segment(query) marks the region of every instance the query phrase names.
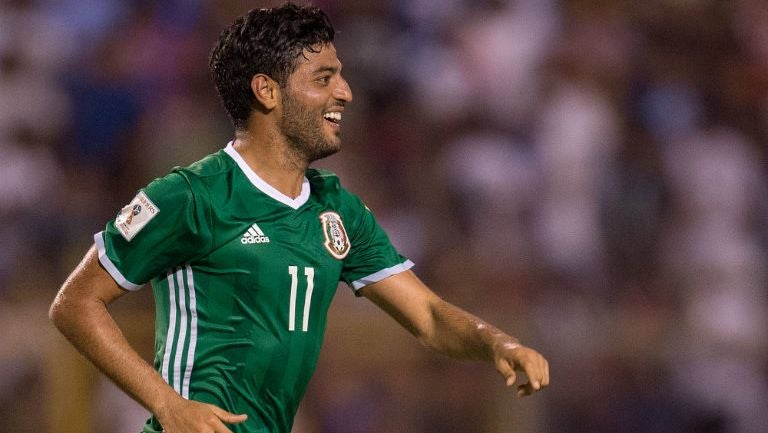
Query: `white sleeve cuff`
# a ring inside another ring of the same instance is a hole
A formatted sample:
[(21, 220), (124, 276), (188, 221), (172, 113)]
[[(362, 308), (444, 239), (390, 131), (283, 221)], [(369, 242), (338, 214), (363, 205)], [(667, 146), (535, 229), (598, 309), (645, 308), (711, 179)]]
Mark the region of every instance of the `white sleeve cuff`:
[(406, 260), (405, 262), (379, 271), (366, 277), (354, 281), (351, 285), (354, 290), (357, 291), (367, 285), (378, 282), (390, 276), (396, 275), (409, 269), (415, 265), (411, 260)]
[(135, 291), (143, 287), (143, 284), (136, 284), (127, 280), (117, 268), (107, 255), (103, 237), (103, 231), (94, 234), (94, 239), (98, 252), (98, 258), (100, 263), (115, 281), (119, 285), (127, 290)]

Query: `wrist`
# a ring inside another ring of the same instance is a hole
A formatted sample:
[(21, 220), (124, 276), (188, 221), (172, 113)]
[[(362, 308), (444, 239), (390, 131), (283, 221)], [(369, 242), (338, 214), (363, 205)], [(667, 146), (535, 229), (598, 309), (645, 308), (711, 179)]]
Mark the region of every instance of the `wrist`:
[(506, 337), (496, 342), (493, 346), (494, 358), (503, 357), (509, 352), (524, 347), (518, 340), (512, 337), (506, 336)]
[(159, 397), (155, 401), (153, 405), (149, 408), (152, 413), (160, 419), (164, 419), (167, 414), (174, 412), (176, 407), (183, 401), (183, 398), (171, 388), (167, 386), (167, 388), (158, 393)]
[(512, 350), (524, 347), (519, 341), (509, 341), (508, 342), (504, 342), (501, 346), (503, 350)]

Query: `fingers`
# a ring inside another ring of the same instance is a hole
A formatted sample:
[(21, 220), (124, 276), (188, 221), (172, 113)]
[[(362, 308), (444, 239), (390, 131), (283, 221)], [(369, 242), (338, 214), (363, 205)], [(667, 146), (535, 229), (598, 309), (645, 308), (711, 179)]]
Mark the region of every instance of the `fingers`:
[(528, 362), (521, 364), (521, 367), (529, 379), (530, 391), (526, 396), (549, 385), (549, 370), (548, 363), (544, 357), (532, 350), (532, 355)]
[(544, 379), (544, 368), (542, 363), (543, 359), (539, 356), (537, 357), (533, 357), (531, 361), (521, 365), (522, 368), (528, 378), (529, 382), (531, 388), (535, 391), (539, 390)]
[[(524, 372), (528, 379), (527, 382), (518, 386), (517, 391), (518, 396), (528, 396), (548, 386), (550, 381), (549, 374), (549, 365), (545, 358), (537, 352), (527, 347), (519, 347), (510, 351), (507, 358), (511, 361), (497, 362), (497, 369), (506, 377), (508, 386), (513, 385), (515, 378), (514, 373), (509, 374), (508, 369), (518, 370)], [(512, 364), (514, 368), (510, 367)]]
[(511, 386), (515, 384), (516, 378), (517, 375), (516, 375), (513, 370), (510, 375), (506, 377), (506, 386)]
[(496, 367), (499, 372), (504, 378), (507, 386), (512, 386), (515, 382), (517, 376), (511, 364), (505, 359), (501, 359), (497, 361)]
[(214, 427), (214, 429), (213, 433), (233, 433), (233, 432), (222, 424)]
[(248, 418), (246, 414), (234, 414), (229, 412), (214, 405), (209, 405), (213, 413), (222, 421), (229, 424), (238, 424), (244, 422)]
[(183, 399), (179, 398), (177, 404), (170, 410), (166, 411), (159, 420), (165, 428), (164, 432), (171, 433), (198, 432), (213, 433), (233, 433), (225, 424), (237, 424), (245, 422), (248, 417), (244, 414), (233, 414), (215, 405), (196, 401)]

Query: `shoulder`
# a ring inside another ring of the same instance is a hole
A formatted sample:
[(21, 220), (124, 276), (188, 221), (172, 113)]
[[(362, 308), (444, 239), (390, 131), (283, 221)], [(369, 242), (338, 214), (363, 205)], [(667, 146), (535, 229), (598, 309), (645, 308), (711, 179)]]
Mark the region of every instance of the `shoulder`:
[(310, 168), (304, 173), (309, 182), (313, 190), (332, 191), (341, 189), (341, 183), (339, 177), (332, 171), (324, 169)]
[(205, 157), (185, 167), (174, 167), (170, 174), (177, 173), (190, 181), (205, 181), (210, 178), (215, 178), (232, 170), (235, 165), (231, 158), (227, 156), (222, 149)]
[(150, 182), (145, 189), (146, 193), (159, 200), (175, 202), (182, 201), (196, 201), (205, 200), (209, 196), (210, 184), (218, 179), (222, 179), (228, 176), (221, 176), (232, 168), (227, 165), (227, 158), (222, 158), (224, 152), (220, 151), (209, 155), (198, 161), (184, 167), (176, 166), (167, 174)]
[(167, 177), (176, 177), (183, 180), (195, 196), (214, 194), (221, 189), (227, 189), (231, 187), (234, 177), (230, 175), (232, 171), (237, 169), (235, 162), (222, 149), (205, 157), (187, 166), (181, 167), (174, 167)]
[(357, 208), (362, 201), (356, 194), (351, 192), (343, 186), (340, 179), (337, 174), (329, 170), (323, 169), (310, 168), (305, 174), (311, 186), (312, 193), (323, 196), (327, 199), (338, 202), (342, 205), (352, 205)]
[(345, 222), (352, 233), (356, 232), (358, 227), (363, 224), (370, 212), (361, 198), (356, 194), (345, 188), (336, 174), (328, 170), (318, 169), (311, 169), (307, 171), (306, 176), (311, 185), (313, 195), (330, 209), (337, 213)]

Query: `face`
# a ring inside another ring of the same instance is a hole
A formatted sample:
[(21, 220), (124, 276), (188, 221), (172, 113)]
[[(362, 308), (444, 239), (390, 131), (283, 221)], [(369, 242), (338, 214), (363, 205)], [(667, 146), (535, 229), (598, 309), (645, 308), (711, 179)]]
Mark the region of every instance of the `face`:
[(339, 150), (341, 145), (340, 139), (342, 115), (345, 105), (352, 100), (352, 93), (348, 84), (341, 75), (341, 65), (333, 45), (328, 43), (317, 53), (305, 52), (305, 56), (299, 56), (297, 69), (289, 76), (282, 97), (282, 111), (281, 127), (291, 147), (309, 162), (331, 155)]

